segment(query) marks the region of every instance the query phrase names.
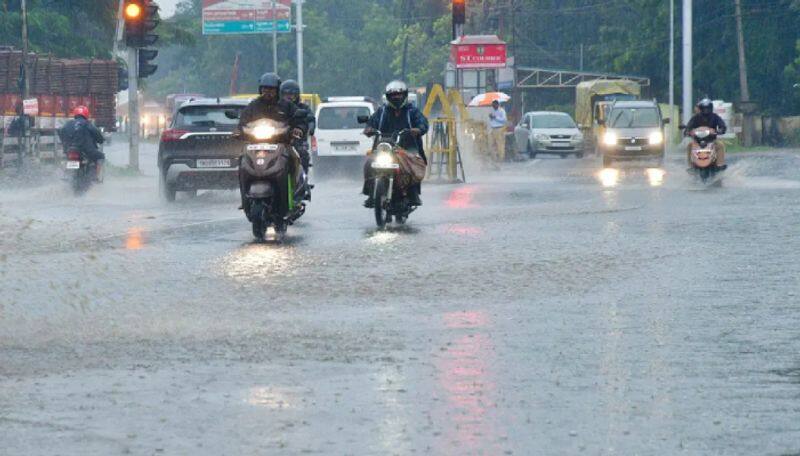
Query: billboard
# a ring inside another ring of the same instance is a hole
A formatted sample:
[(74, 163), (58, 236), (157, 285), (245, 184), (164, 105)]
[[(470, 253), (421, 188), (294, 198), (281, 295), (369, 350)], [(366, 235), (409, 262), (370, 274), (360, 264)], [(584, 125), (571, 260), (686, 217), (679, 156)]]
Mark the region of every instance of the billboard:
[(277, 26), (277, 32), (282, 33), (291, 32), (291, 0), (274, 0), (275, 9), (273, 13), (273, 0), (203, 0), (202, 17), (203, 35), (259, 34), (273, 33), (273, 26)]
[(480, 36), (463, 36), (451, 43), (451, 58), (454, 64), (457, 69), (480, 69), (505, 68), (507, 63), (506, 48), (506, 43), (495, 36), (478, 35)]

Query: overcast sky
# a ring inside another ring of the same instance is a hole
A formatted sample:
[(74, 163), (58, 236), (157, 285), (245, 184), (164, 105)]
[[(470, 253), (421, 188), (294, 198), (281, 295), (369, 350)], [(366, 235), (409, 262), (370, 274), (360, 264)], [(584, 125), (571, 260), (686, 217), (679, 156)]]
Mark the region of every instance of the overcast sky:
[(166, 18), (171, 16), (174, 14), (176, 6), (182, 0), (156, 0), (161, 9), (160, 13), (162, 17)]

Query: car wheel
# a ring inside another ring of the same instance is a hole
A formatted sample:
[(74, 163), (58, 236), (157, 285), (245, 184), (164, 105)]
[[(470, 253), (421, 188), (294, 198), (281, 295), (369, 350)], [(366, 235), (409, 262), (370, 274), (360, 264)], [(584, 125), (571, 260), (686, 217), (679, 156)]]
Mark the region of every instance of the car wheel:
[(530, 143), (530, 141), (528, 141), (526, 148), (527, 153), (530, 158), (530, 159), (534, 159), (536, 157), (537, 153), (532, 147)]
[(159, 178), (159, 187), (160, 193), (162, 197), (165, 201), (170, 203), (175, 201), (176, 195), (176, 191), (174, 186), (166, 182), (166, 177), (162, 171)]

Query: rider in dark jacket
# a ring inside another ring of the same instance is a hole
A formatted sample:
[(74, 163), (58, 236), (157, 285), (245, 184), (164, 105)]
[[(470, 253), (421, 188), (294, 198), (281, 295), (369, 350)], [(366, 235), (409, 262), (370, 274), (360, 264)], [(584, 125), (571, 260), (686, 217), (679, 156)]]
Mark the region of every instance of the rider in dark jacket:
[(311, 111), (310, 106), (302, 102), (300, 98), (300, 86), (295, 80), (285, 80), (280, 87), (280, 95), (282, 99), (295, 105), (298, 109), (302, 109), (308, 112), (306, 119), (306, 130), (307, 134), (303, 138), (293, 141), (293, 145), (301, 157), (303, 168), (307, 174), (309, 170), (310, 160), (308, 137), (314, 135), (316, 126), (316, 121), (314, 115)]
[[(423, 146), (422, 136), (426, 134), (429, 128), (427, 120), (420, 110), (408, 102), (408, 89), (405, 83), (401, 81), (392, 81), (387, 86), (385, 90), (386, 103), (375, 111), (367, 123), (364, 133), (369, 136), (373, 135), (378, 131), (387, 136), (391, 136), (404, 129), (409, 129), (411, 133), (401, 136), (399, 146), (409, 152), (417, 152), (427, 164)], [(369, 158), (364, 168), (365, 181), (362, 192), (368, 197), (364, 205), (371, 208), (374, 204), (372, 192), (372, 187), (374, 176)], [(414, 205), (422, 205), (420, 197), (421, 191), (421, 184), (416, 184), (409, 188), (409, 195)]]
[[(291, 136), (295, 139), (304, 137), (307, 127), (304, 121), (295, 118), (297, 107), (293, 104), (279, 98), (279, 88), (282, 81), (276, 73), (264, 73), (259, 80), (259, 97), (253, 100), (241, 113), (238, 126), (234, 131), (234, 137), (241, 137), (244, 126), (251, 122), (261, 119), (266, 119), (287, 123), (291, 129)], [(239, 177), (242, 203), (241, 207), (250, 218), (250, 213), (245, 196), (246, 190), (249, 186), (248, 177), (240, 168)], [(278, 196), (278, 200), (282, 205), (282, 212), (286, 212), (288, 206), (287, 197)]]
[[(727, 127), (724, 121), (720, 116), (713, 112), (713, 103), (709, 98), (704, 98), (697, 103), (696, 107), (698, 112), (693, 116), (685, 127), (684, 134), (689, 137), (693, 130), (702, 127), (707, 127), (715, 130), (718, 135), (722, 135), (726, 133)], [(721, 168), (725, 168), (725, 144), (721, 141), (717, 141), (717, 154), (716, 165)], [(687, 150), (687, 159), (691, 165), (691, 141)]]
[(57, 131), (66, 153), (70, 149), (76, 149), (86, 156), (90, 161), (96, 161), (105, 160), (105, 155), (99, 149), (98, 145), (104, 143), (104, 138), (99, 129), (88, 120), (90, 114), (89, 109), (85, 106), (78, 106), (73, 111), (74, 118), (66, 123), (62, 128)]

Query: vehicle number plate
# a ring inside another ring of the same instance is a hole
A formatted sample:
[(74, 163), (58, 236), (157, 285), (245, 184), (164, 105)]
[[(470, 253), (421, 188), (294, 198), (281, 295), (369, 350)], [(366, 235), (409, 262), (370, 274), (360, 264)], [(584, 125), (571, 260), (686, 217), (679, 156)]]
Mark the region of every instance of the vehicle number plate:
[(626, 146), (625, 149), (627, 151), (641, 151), (643, 147), (639, 146)]
[(271, 144), (263, 143), (261, 144), (251, 144), (247, 145), (247, 150), (250, 151), (262, 151), (260, 150), (269, 151), (274, 151), (278, 149), (278, 145), (276, 144)]
[(80, 167), (80, 162), (78, 161), (67, 161), (66, 164), (66, 169), (79, 169)]
[(199, 168), (217, 168), (230, 167), (231, 163), (230, 159), (198, 159), (195, 165)]
[(353, 152), (357, 150), (357, 146), (355, 145), (334, 145), (334, 149), (337, 151), (344, 152)]

